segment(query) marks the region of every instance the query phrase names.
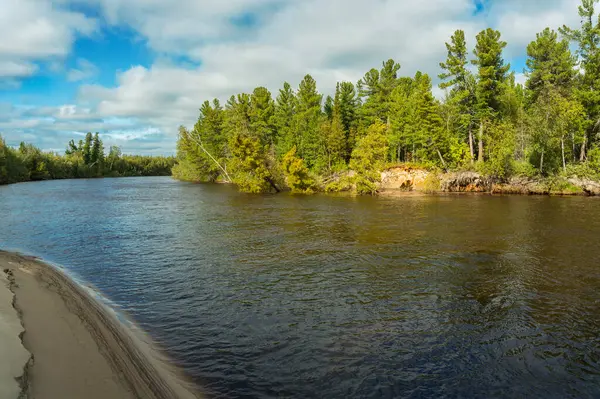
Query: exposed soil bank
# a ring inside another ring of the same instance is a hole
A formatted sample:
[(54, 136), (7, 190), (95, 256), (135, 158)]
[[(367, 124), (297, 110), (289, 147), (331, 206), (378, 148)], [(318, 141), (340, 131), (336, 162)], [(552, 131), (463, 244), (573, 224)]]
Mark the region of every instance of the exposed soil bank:
[(201, 396), (174, 369), (160, 359), (147, 343), (141, 340), (119, 323), (113, 315), (76, 283), (58, 269), (29, 257), (0, 251), (0, 269), (10, 282), (10, 288), (14, 294), (14, 308), (18, 311), (25, 331), (21, 336), (23, 346), (32, 354), (32, 359), (24, 370), (21, 382), (22, 397), (39, 399), (70, 398), (100, 399), (141, 398), (197, 398)]
[(562, 177), (538, 178), (514, 177), (503, 181), (483, 176), (475, 172), (459, 172), (441, 173), (405, 167), (395, 167), (382, 172), (382, 178), (379, 187), (380, 194), (388, 195), (411, 193), (461, 192), (503, 194), (542, 195), (577, 195), (600, 196), (600, 182), (588, 179), (573, 177), (567, 179)]

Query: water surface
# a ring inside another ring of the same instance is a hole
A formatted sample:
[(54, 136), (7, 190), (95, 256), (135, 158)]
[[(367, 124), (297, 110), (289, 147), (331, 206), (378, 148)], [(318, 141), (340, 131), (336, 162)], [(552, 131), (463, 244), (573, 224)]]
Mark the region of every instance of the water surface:
[(167, 178), (126, 178), (37, 182), (0, 187), (0, 248), (21, 250), (59, 264), (97, 288), (152, 335), (211, 397), (377, 398), (388, 397), (600, 397), (600, 200), (592, 198), (504, 197), (482, 195), (391, 198), (356, 198), (329, 196), (244, 195), (224, 185), (197, 185), (177, 182)]

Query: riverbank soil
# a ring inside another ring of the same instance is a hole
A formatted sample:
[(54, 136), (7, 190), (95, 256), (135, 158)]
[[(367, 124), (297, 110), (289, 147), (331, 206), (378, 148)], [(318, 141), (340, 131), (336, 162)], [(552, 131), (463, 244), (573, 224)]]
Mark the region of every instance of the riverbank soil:
[[(32, 258), (0, 251), (0, 269), (10, 283), (10, 287), (15, 296), (14, 306), (20, 316), (25, 331), (22, 335), (22, 344), (32, 356), (32, 360), (21, 374), (25, 375), (20, 385), (24, 397), (40, 399), (54, 399), (83, 398), (87, 399), (164, 398), (190, 398), (199, 397), (176, 382), (176, 377), (165, 370), (136, 344), (135, 339), (98, 303), (60, 271)], [(16, 348), (21, 343), (13, 339), (11, 346)]]

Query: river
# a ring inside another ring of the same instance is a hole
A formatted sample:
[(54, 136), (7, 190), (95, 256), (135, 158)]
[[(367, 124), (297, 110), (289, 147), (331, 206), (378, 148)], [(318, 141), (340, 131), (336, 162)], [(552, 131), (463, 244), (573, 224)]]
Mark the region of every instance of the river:
[(50, 181), (0, 186), (0, 247), (36, 255), (60, 265), (94, 287), (150, 334), (210, 397), (382, 398), (389, 397), (600, 397), (600, 198), (466, 195), (384, 198), (335, 196), (245, 195), (226, 185), (194, 185), (162, 177)]

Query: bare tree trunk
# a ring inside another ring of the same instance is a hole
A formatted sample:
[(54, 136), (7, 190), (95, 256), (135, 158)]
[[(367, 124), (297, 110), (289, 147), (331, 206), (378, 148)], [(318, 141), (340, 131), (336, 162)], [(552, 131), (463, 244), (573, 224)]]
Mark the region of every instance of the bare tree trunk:
[(474, 141), (472, 129), (472, 126), (469, 126), (468, 130), (469, 140), (470, 156), (471, 160), (471, 164), (475, 163), (474, 162)]
[(565, 137), (563, 134), (560, 138), (560, 149), (562, 153), (563, 161), (563, 169), (566, 173), (567, 169), (567, 164), (565, 160)]
[(483, 141), (484, 125), (482, 120), (480, 123), (479, 135), (478, 140), (479, 151), (478, 152), (478, 161), (482, 162), (484, 160), (483, 157), (484, 146), (483, 145)]
[(586, 152), (587, 138), (587, 134), (588, 133), (584, 134), (584, 140), (582, 144), (580, 155), (580, 162), (581, 162), (585, 161), (586, 157)]
[(540, 174), (543, 174), (543, 165), (544, 155), (544, 151), (543, 149), (541, 153), (540, 164)]
[(446, 163), (445, 162), (440, 151), (436, 148), (437, 153), (440, 159), (444, 169), (447, 169)]
[(224, 167), (206, 150), (200, 138), (196, 138), (191, 136), (191, 134), (188, 136), (197, 143), (200, 147), (210, 158), (225, 174), (228, 183), (231, 183), (232, 181), (229, 175)]
[(571, 134), (572, 148), (572, 154), (573, 160), (575, 163), (576, 159), (576, 154), (575, 139), (573, 131)]
[(566, 163), (565, 158), (564, 141), (564, 136), (565, 135), (561, 136), (561, 147), (562, 155), (563, 169), (566, 173)]

